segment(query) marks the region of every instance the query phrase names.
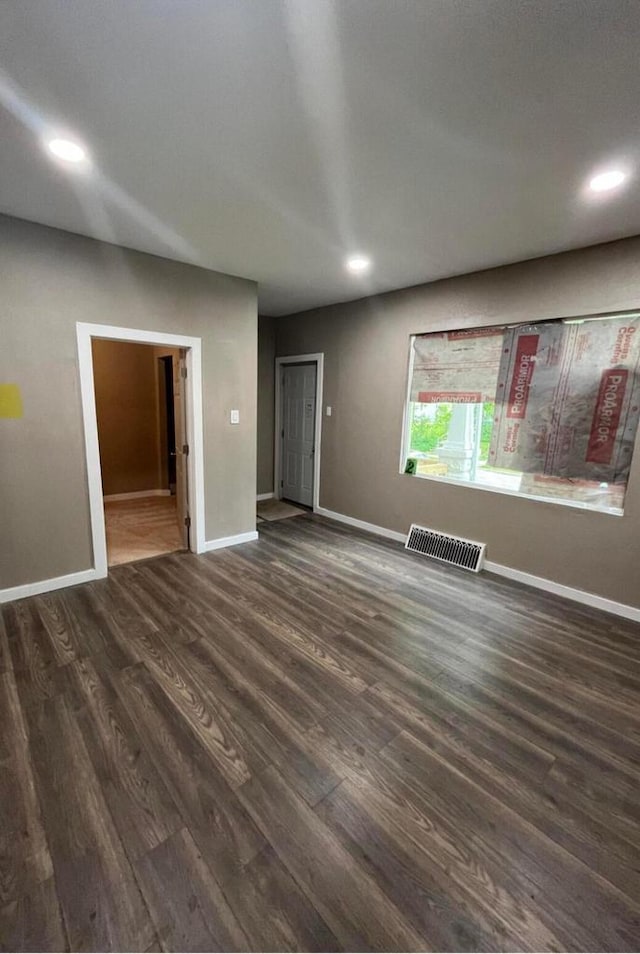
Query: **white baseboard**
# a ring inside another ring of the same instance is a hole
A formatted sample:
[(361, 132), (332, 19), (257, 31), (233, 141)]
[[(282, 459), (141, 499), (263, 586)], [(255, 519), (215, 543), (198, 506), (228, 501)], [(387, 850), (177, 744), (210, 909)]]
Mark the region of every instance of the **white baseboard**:
[(333, 511), (321, 507), (317, 507), (314, 512), (320, 515), (348, 525), (395, 541), (405, 543), (407, 534), (405, 534), (385, 528)]
[[(617, 602), (604, 597), (525, 572), (486, 560), (484, 570), (585, 605), (635, 621), (640, 622), (640, 608)], [(395, 541), (404, 543), (407, 535), (342, 514), (319, 507), (316, 511), (319, 515)]]
[(205, 541), (201, 551), (202, 553), (216, 550), (258, 540), (258, 531), (250, 531), (241, 534), (219, 538), (209, 541)]
[(256, 501), (258, 502), (266, 500), (273, 499), (274, 495), (273, 491), (268, 493), (258, 494), (256, 497)]
[[(541, 577), (496, 563), (487, 560), (484, 566), (484, 570), (591, 607), (611, 613), (633, 621), (640, 622), (640, 608), (621, 603)], [(0, 590), (0, 604), (92, 581), (98, 579), (99, 575), (94, 567), (83, 571)], [(317, 508), (316, 513), (333, 520), (404, 544), (407, 534), (385, 528), (323, 508)], [(258, 540), (258, 531), (251, 531), (205, 542), (201, 552), (207, 552)]]
[(166, 489), (153, 489), (141, 491), (108, 495), (104, 495), (103, 499), (105, 502), (114, 501), (120, 501), (148, 497), (170, 496), (171, 494), (170, 490)]
[[(0, 603), (3, 603), (93, 581), (102, 577), (94, 567), (86, 570), (58, 577), (25, 584), (0, 590)], [(206, 552), (237, 545), (258, 540), (258, 531), (252, 531), (240, 534), (221, 538), (205, 542), (201, 552)]]
[(100, 577), (95, 568), (57, 577), (25, 584), (0, 590), (0, 603), (7, 602), (41, 594), (47, 592), (93, 581)]
[(527, 585), (558, 595), (567, 599), (635, 621), (640, 622), (640, 608), (617, 602), (604, 597), (522, 571), (486, 560), (484, 570)]

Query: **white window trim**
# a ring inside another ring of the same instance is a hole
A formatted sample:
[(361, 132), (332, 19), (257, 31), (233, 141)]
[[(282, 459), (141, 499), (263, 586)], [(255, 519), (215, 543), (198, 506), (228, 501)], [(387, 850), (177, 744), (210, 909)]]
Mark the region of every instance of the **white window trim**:
[(599, 513), (606, 515), (620, 517), (624, 515), (623, 509), (615, 508), (605, 508), (581, 501), (573, 501), (563, 498), (549, 497), (524, 493), (506, 488), (496, 487), (476, 482), (466, 481), (448, 477), (424, 474), (405, 474), (402, 467), (400, 474), (413, 479), (417, 478), (448, 484), (462, 488), (482, 491), (517, 497), (527, 500), (574, 508)]
[(402, 436), (400, 454), (399, 472), (404, 475), (409, 448), (410, 436), (410, 431), (409, 412), (411, 403), (411, 389), (415, 354), (414, 343), (417, 336), (411, 335), (410, 340), (406, 390), (403, 413)]

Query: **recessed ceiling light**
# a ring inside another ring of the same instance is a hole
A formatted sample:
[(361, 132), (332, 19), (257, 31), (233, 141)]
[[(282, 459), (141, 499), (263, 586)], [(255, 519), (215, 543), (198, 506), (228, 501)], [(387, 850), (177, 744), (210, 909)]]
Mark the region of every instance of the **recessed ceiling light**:
[(77, 143), (70, 140), (59, 138), (54, 138), (47, 141), (47, 148), (51, 154), (57, 158), (70, 163), (81, 163), (87, 159), (87, 154), (84, 148)]
[(605, 192), (616, 188), (622, 184), (627, 178), (626, 173), (618, 169), (612, 169), (598, 174), (591, 178), (589, 182), (589, 188), (595, 192)]
[(368, 272), (371, 267), (371, 260), (367, 256), (361, 255), (355, 255), (348, 258), (345, 263), (347, 270), (353, 274), (359, 275)]

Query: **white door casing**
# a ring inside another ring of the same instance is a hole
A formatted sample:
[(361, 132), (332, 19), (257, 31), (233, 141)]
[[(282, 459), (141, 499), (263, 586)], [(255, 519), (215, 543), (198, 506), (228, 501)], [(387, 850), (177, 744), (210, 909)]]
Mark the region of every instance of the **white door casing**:
[(190, 541), (189, 516), (188, 469), (188, 459), (189, 447), (187, 439), (186, 392), (187, 373), (186, 350), (181, 348), (179, 360), (173, 360), (173, 382), (174, 404), (176, 472), (176, 503), (178, 527), (184, 547), (189, 548)]
[(101, 471), (98, 438), (91, 344), (92, 338), (102, 338), (186, 349), (187, 385), (183, 392), (186, 398), (187, 436), (190, 451), (187, 461), (190, 491), (191, 540), (190, 548), (198, 554), (206, 549), (204, 522), (204, 463), (203, 446), (201, 338), (145, 330), (77, 322), (76, 329), (89, 496), (91, 532), (93, 549), (93, 578), (106, 577), (108, 572)]

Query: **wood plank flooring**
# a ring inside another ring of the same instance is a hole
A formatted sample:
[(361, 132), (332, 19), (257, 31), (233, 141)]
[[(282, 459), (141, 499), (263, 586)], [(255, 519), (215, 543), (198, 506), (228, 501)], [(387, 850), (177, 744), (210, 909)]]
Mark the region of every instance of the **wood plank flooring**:
[(478, 577), (409, 555), (401, 546), (307, 515), (260, 525), (260, 541), (200, 557), (185, 552), (112, 569), (108, 580), (4, 605), (0, 628), (0, 950), (504, 951), (633, 951), (640, 947), (640, 626), (484, 574)]

